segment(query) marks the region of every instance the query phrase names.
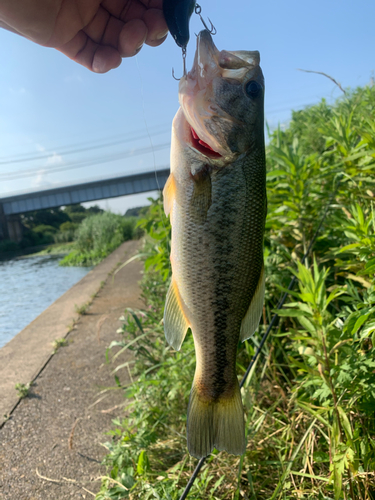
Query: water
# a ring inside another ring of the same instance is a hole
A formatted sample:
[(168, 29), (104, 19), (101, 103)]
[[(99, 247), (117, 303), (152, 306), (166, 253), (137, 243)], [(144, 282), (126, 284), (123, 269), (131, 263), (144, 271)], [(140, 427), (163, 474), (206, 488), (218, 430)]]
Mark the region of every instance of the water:
[(3, 346), (65, 292), (87, 274), (90, 268), (74, 267), (59, 267), (60, 256), (30, 256), (25, 258), (0, 261), (0, 348)]

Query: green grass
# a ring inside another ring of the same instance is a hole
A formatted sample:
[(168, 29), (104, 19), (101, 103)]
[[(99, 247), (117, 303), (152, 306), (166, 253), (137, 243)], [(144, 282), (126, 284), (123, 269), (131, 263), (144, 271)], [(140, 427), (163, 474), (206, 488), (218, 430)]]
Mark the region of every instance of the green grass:
[[(242, 390), (245, 411), (248, 447), (242, 458), (213, 451), (187, 498), (199, 500), (229, 499), (268, 500), (375, 500), (375, 293), (375, 87), (355, 90), (331, 107), (325, 102), (295, 113), (288, 129), (273, 132), (267, 151), (268, 212), (265, 239), (266, 293), (263, 321), (256, 335), (239, 346), (237, 365), (238, 378), (242, 377), (277, 306), (278, 301), (294, 274), (298, 283), (280, 314), (282, 320), (272, 333)], [(162, 320), (165, 295), (170, 276), (169, 256), (170, 226), (162, 211), (161, 200), (155, 200), (140, 224), (148, 236), (143, 253), (146, 271), (142, 285), (146, 308), (140, 311), (126, 311), (118, 338), (109, 347), (107, 357), (113, 364), (116, 383), (124, 392), (127, 404), (123, 417), (115, 420), (107, 446), (108, 479), (104, 479), (97, 500), (143, 499), (178, 500), (197, 462), (189, 456), (186, 447), (186, 410), (194, 371), (195, 359), (192, 337), (189, 333), (180, 352), (174, 352), (164, 341)], [(329, 200), (330, 208), (311, 255), (302, 266), (301, 261)], [(133, 383), (124, 387), (121, 381), (130, 370)], [(134, 353), (133, 362), (122, 356), (129, 350)]]
[(52, 344), (53, 348), (53, 354), (55, 354), (60, 347), (63, 347), (68, 345), (68, 340), (65, 338), (57, 338), (59, 339), (55, 339)]
[(30, 388), (32, 384), (33, 383), (22, 384), (24, 383), (18, 383), (14, 385), (17, 392), (17, 396), (22, 399), (28, 396), (29, 394)]
[(98, 264), (123, 242), (131, 239), (136, 236), (135, 230), (136, 218), (127, 218), (108, 212), (103, 212), (86, 218), (82, 221), (75, 233), (75, 243), (72, 251), (61, 260), (60, 265), (65, 266), (92, 266)]
[(76, 303), (75, 306), (75, 312), (79, 314), (80, 315), (84, 315), (86, 314), (89, 307), (91, 303), (90, 301), (79, 306)]
[(34, 256), (55, 255), (65, 255), (69, 254), (72, 250), (74, 244), (75, 243), (71, 242), (69, 243), (59, 244), (54, 244), (49, 246), (41, 251), (34, 254), (32, 255)]

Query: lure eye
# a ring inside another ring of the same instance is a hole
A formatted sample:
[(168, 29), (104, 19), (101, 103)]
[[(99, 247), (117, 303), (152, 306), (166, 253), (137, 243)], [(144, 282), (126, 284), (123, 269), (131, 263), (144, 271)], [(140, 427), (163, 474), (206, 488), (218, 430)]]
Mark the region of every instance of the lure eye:
[(261, 94), (262, 90), (262, 86), (257, 82), (255, 80), (251, 80), (246, 84), (245, 89), (246, 93), (248, 97), (253, 98), (254, 98)]

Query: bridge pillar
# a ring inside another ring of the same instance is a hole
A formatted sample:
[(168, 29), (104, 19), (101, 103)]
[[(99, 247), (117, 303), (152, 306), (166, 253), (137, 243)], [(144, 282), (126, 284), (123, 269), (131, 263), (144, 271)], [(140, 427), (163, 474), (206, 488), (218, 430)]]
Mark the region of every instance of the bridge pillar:
[(6, 216), (3, 211), (3, 206), (4, 205), (0, 204), (0, 240), (10, 239), (9, 238), (8, 227), (7, 220)]
[(20, 217), (19, 215), (12, 215), (7, 217), (7, 221), (9, 238), (12, 241), (19, 242), (22, 240), (23, 234), (23, 228)]
[(8, 216), (4, 213), (3, 208), (1, 203), (0, 205), (0, 240), (9, 240), (17, 242), (21, 242), (23, 235), (23, 228), (20, 217), (19, 215), (12, 215)]

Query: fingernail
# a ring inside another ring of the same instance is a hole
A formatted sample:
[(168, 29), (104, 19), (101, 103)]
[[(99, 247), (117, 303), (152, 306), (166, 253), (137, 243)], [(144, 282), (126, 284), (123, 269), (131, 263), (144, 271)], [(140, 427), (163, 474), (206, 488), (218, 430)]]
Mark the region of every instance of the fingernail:
[(160, 33), (156, 36), (156, 40), (159, 40), (163, 38), (168, 34), (168, 30), (167, 30), (165, 31), (164, 31)]
[(92, 70), (96, 73), (104, 73), (108, 71), (107, 64), (106, 60), (96, 54), (95, 55), (92, 64)]
[(144, 44), (143, 44), (137, 48), (134, 54), (135, 55), (137, 55), (140, 51), (142, 48)]

